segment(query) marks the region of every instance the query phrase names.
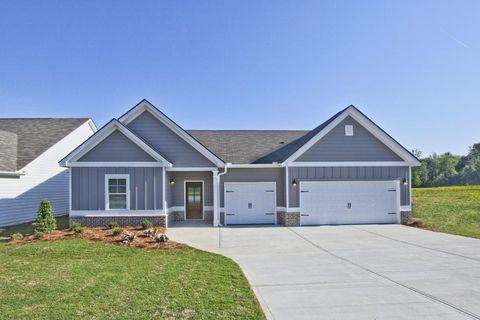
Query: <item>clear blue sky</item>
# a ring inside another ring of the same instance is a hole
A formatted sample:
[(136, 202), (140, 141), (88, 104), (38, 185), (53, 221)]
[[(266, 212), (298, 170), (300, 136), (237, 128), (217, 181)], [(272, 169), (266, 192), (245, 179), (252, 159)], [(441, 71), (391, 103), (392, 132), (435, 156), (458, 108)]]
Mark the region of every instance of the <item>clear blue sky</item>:
[(450, 151), (465, 155), (469, 145), (480, 141), (480, 1), (257, 1), (176, 1), (0, 1), (0, 117), (92, 117), (99, 126), (120, 115), (143, 98), (147, 98), (186, 129), (311, 129), (348, 104), (357, 106), (409, 149), (418, 148), (425, 153)]

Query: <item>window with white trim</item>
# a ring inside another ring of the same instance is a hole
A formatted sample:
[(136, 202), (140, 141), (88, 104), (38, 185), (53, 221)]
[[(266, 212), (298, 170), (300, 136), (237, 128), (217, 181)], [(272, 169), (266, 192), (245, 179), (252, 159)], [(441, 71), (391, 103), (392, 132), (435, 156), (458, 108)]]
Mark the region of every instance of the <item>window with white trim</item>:
[(129, 201), (130, 197), (129, 184), (129, 174), (109, 174), (105, 176), (105, 206), (106, 210), (129, 210)]
[(345, 136), (353, 136), (353, 125), (345, 125)]

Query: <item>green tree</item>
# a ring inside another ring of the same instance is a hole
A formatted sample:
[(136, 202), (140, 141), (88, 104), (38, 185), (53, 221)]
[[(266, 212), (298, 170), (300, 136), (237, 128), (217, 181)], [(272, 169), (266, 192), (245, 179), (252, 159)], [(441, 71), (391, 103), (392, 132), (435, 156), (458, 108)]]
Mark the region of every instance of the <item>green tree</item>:
[(41, 200), (40, 205), (38, 211), (37, 220), (33, 223), (33, 227), (35, 232), (50, 232), (56, 229), (57, 227), (51, 204), (49, 201), (44, 199), (45, 200)]
[(460, 180), (462, 184), (470, 185), (473, 184), (480, 184), (480, 143), (477, 143), (470, 147), (468, 155), (462, 159), (462, 161), (458, 164), (457, 168), (460, 172), (460, 176), (459, 180)]

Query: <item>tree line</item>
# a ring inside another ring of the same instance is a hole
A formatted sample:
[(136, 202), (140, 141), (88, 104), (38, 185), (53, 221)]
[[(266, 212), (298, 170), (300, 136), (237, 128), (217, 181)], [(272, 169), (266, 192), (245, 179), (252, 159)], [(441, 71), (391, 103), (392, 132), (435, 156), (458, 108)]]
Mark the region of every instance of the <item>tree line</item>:
[(434, 153), (428, 157), (422, 158), (421, 152), (417, 149), (413, 150), (413, 154), (420, 159), (421, 163), (419, 167), (412, 168), (412, 183), (413, 187), (430, 187), (454, 185), (476, 185), (480, 184), (480, 143), (477, 143), (469, 148), (469, 153), (465, 156), (454, 155), (448, 152), (440, 155)]

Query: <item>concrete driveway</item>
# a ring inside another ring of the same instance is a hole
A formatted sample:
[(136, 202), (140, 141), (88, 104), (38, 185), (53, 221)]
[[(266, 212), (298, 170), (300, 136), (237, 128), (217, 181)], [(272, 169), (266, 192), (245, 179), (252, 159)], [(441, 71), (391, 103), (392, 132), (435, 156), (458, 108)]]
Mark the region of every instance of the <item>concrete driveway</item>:
[(230, 228), (192, 227), (170, 228), (169, 233), (172, 239), (202, 249), (222, 254), (235, 260), (244, 271), (268, 318), (273, 319), (474, 319), (480, 319), (480, 240), (427, 231), (398, 225), (365, 225), (357, 226), (287, 227), (234, 227)]

